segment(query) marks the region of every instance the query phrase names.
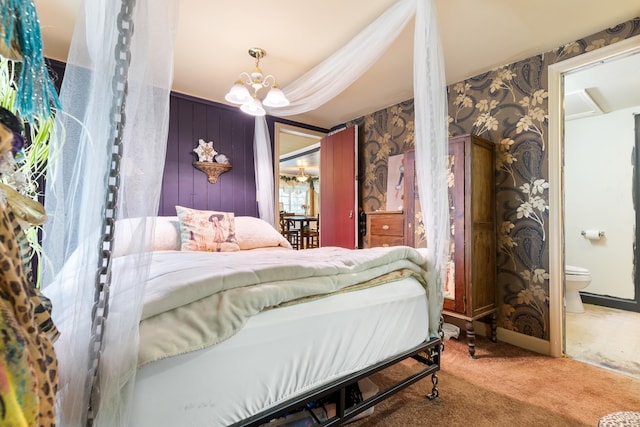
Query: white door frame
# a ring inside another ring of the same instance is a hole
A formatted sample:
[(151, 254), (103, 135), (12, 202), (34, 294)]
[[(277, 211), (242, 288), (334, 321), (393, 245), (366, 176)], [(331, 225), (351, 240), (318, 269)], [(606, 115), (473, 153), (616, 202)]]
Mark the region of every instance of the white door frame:
[(274, 201), (275, 221), (277, 227), (280, 216), (279, 203), (279, 190), (280, 168), (280, 143), (284, 133), (299, 136), (313, 140), (310, 144), (319, 142), (326, 134), (324, 133), (308, 129), (298, 126), (275, 121), (274, 129), (274, 148), (273, 152), (274, 160)]
[(549, 66), (548, 71), (549, 95), (549, 188), (549, 299), (550, 321), (550, 355), (556, 357), (565, 356), (564, 294), (564, 196), (563, 192), (564, 184), (564, 117), (563, 110), (564, 74), (600, 63), (617, 57), (629, 55), (640, 52), (640, 35), (597, 49)]

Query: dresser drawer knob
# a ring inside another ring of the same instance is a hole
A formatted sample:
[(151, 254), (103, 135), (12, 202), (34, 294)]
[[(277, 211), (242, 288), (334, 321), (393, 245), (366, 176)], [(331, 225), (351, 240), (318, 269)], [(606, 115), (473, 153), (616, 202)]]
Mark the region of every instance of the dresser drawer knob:
[(386, 224), (382, 226), (382, 229), (385, 230), (389, 230), (390, 226), (389, 228), (389, 225), (386, 225)]

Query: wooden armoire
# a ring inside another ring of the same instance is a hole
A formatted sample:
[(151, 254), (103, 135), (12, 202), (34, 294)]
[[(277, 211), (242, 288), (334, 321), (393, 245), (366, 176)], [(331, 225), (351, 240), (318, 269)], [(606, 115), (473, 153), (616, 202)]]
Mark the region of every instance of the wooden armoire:
[(449, 138), (449, 187), (451, 210), (451, 267), (448, 272), (445, 285), (444, 316), (465, 320), (470, 355), (475, 358), (475, 341), (474, 320), (491, 316), (491, 339), (496, 341), (496, 236), (495, 175), (495, 144), (477, 136), (468, 134)]

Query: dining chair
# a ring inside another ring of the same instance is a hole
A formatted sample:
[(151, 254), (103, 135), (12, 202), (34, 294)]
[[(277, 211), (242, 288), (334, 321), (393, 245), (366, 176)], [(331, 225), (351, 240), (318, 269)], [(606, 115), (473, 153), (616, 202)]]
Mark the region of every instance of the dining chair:
[(288, 240), (291, 245), (293, 249), (300, 249), (300, 229), (292, 226), (291, 222), (287, 220), (287, 216), (293, 216), (293, 213), (280, 213), (280, 218), (279, 222), (282, 235)]
[[(319, 222), (319, 213), (317, 219), (313, 221), (309, 221), (309, 225), (306, 226), (302, 231), (302, 238), (304, 242), (304, 248), (319, 248), (319, 235), (320, 231)], [(315, 228), (311, 228), (310, 224), (315, 223)]]

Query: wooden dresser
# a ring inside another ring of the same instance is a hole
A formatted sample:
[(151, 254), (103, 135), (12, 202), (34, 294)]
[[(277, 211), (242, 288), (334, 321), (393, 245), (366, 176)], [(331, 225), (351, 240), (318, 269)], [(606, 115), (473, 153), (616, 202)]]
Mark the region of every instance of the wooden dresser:
[(404, 245), (413, 247), (415, 243), (415, 155), (414, 149), (410, 149), (404, 152), (404, 180), (403, 211), (373, 211), (365, 212), (366, 218), (366, 234), (368, 237), (368, 247), (395, 246)]
[(475, 357), (475, 335), (473, 321), (479, 319), (491, 316), (491, 339), (496, 341), (496, 236), (495, 175), (495, 146), (492, 142), (473, 135), (462, 135), (449, 139), (449, 172), (453, 178), (453, 184), (449, 189), (449, 198), (452, 205), (451, 234), (453, 269), (448, 272), (445, 287), (444, 311), (443, 315), (465, 320), (470, 356)]
[(402, 211), (375, 211), (371, 212), (367, 212), (367, 232), (369, 247), (378, 247), (397, 246), (405, 244), (404, 229), (404, 216)]

